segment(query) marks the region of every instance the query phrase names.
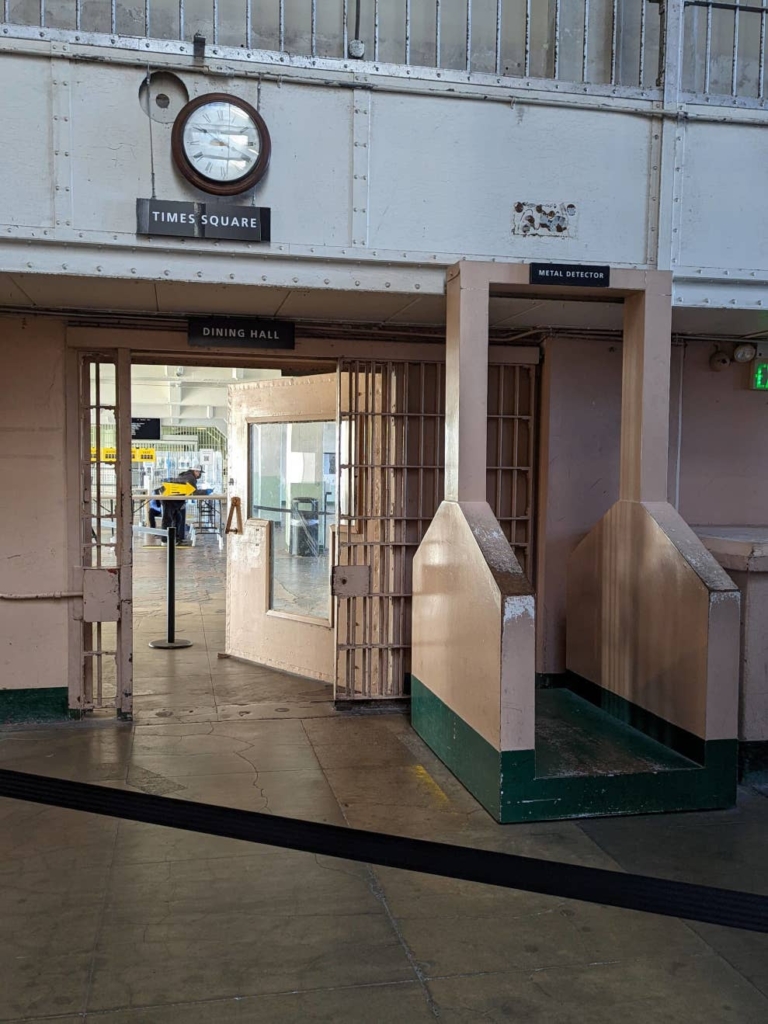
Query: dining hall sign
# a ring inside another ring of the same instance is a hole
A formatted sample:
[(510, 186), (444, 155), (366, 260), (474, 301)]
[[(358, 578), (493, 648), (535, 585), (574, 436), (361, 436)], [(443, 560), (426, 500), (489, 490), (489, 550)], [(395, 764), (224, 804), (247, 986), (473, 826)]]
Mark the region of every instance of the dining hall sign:
[(188, 322), (188, 342), (191, 347), (295, 349), (295, 326), (292, 322), (272, 319), (216, 316), (191, 318)]

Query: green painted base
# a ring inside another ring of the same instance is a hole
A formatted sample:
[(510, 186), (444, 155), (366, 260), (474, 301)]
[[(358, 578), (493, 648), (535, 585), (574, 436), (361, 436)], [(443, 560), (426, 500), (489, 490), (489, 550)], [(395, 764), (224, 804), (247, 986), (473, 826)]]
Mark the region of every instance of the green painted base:
[(69, 717), (68, 702), (68, 691), (66, 687), (45, 688), (0, 689), (0, 725), (67, 720)]
[[(736, 797), (737, 741), (710, 741), (703, 746), (704, 764), (693, 763), (573, 696), (560, 710), (559, 730), (550, 717), (547, 736), (537, 736), (538, 757), (535, 750), (498, 752), (416, 678), (412, 676), (412, 727), (497, 821), (504, 823), (598, 816), (640, 814), (732, 807)], [(584, 746), (584, 730), (593, 730), (597, 744), (612, 751), (623, 766), (613, 770), (607, 761), (591, 766), (567, 750), (567, 736), (575, 729), (582, 732), (580, 743)]]
[(744, 741), (739, 744), (739, 779), (749, 779), (758, 776), (762, 777), (768, 774), (768, 741)]

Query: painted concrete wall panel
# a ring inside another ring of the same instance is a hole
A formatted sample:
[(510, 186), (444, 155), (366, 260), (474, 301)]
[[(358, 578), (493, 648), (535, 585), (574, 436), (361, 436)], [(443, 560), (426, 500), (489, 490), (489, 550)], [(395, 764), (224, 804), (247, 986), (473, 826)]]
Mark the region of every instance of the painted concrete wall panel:
[[(350, 141), (352, 92), (282, 86), (271, 83), (260, 85), (254, 78), (215, 79), (192, 72), (180, 76), (191, 98), (214, 91), (229, 92), (259, 107), (269, 127), (273, 148), (270, 169), (253, 194), (255, 204), (272, 208), (272, 242), (344, 246), (350, 241)], [(153, 151), (156, 197), (176, 201), (205, 201), (214, 198), (194, 188), (177, 170), (171, 156), (171, 125), (150, 119), (141, 107), (138, 93), (146, 74), (144, 69), (85, 64), (77, 66), (73, 91), (74, 223), (78, 228), (134, 234), (136, 229), (135, 198), (152, 196), (152, 155)], [(223, 201), (246, 205), (252, 201), (250, 195)], [(231, 247), (242, 251), (242, 242)]]
[(685, 267), (700, 267), (768, 270), (768, 210), (761, 200), (765, 186), (765, 168), (768, 164), (768, 138), (763, 121), (753, 126), (699, 124), (689, 123), (685, 129), (684, 179), (682, 193), (683, 212), (681, 230), (682, 241), (679, 262)]
[(709, 359), (715, 346), (702, 342), (689, 344), (685, 350), (683, 369), (683, 407), (680, 458), (680, 512), (688, 522), (698, 525), (765, 525), (768, 521), (768, 477), (765, 472), (766, 455), (765, 444), (768, 428), (768, 395), (748, 388), (750, 365), (732, 363), (724, 372), (713, 372), (709, 367)]
[(3, 132), (3, 143), (0, 149), (0, 222), (7, 224), (46, 228), (53, 224), (53, 189), (50, 175), (53, 162), (53, 138), (51, 66), (48, 62), (3, 54), (0, 64), (0, 122)]
[[(645, 119), (580, 111), (432, 99), (428, 97), (376, 95), (372, 113), (371, 190), (369, 213), (371, 247), (438, 252), (491, 253), (504, 257), (642, 264), (646, 261), (647, 199), (652, 127)], [(576, 238), (527, 238), (512, 235), (513, 206), (517, 201), (574, 203), (578, 211)]]
[[(26, 593), (68, 590), (68, 564), (66, 540), (64, 400), (64, 330), (61, 324), (10, 319), (0, 321), (0, 378), (4, 384), (0, 410), (0, 474), (4, 483), (0, 493), (0, 592)], [(4, 602), (0, 602), (0, 688), (66, 687), (69, 609), (68, 602)]]

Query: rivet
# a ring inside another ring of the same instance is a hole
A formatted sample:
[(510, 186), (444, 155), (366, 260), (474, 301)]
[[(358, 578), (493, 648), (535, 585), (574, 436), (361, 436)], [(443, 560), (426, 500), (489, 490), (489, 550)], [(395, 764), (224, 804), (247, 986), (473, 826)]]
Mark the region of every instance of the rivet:
[(390, 287), (390, 282), (388, 281), (386, 282), (385, 283), (385, 287), (388, 288)]
[(416, 283), (415, 285), (415, 289), (418, 290), (421, 288), (420, 284)]
[(267, 279), (266, 275), (262, 275), (261, 280), (266, 283)]
[(98, 265), (97, 266), (96, 268), (97, 272), (102, 272), (102, 266)]
[(355, 286), (358, 287), (360, 286), (360, 281), (358, 280), (355, 281)]
[(167, 269), (163, 271), (163, 272), (165, 276), (170, 276), (170, 271)]
[(200, 271), (197, 272), (197, 277), (200, 278), (202, 278), (202, 272)]
[(230, 273), (229, 278), (232, 280), (234, 280), (235, 276), (233, 273)]
[(136, 268), (130, 268), (130, 272), (133, 274), (136, 274)]
[(324, 280), (324, 284), (327, 285), (331, 284), (330, 283), (330, 279), (326, 278)]
[(299, 281), (298, 277), (293, 277), (292, 280), (294, 284), (297, 284)]

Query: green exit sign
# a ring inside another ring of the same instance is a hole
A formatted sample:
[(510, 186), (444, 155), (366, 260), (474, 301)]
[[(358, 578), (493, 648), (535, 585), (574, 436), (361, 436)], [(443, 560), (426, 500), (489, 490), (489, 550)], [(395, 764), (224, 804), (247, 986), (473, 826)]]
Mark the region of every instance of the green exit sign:
[(768, 362), (763, 362), (755, 360), (752, 369), (752, 379), (751, 388), (757, 390), (764, 390), (768, 391)]

